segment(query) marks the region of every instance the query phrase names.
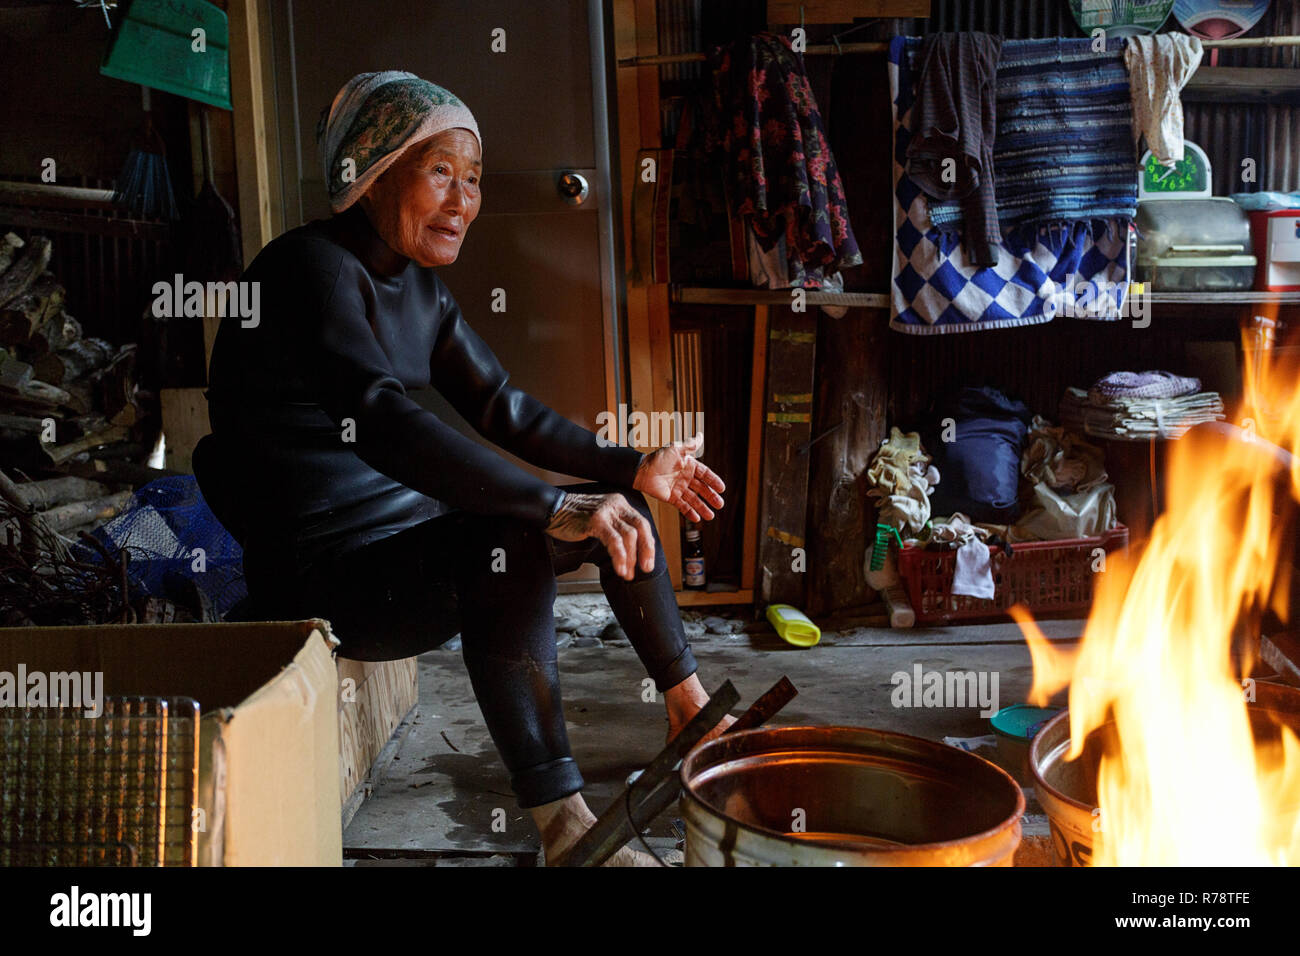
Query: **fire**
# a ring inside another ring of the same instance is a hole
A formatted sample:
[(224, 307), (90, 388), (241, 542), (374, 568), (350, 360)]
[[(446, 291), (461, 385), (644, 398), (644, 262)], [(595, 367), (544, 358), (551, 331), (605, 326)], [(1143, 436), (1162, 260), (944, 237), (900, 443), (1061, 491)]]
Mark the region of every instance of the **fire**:
[(1268, 442), (1300, 456), (1300, 389), (1295, 371), (1265, 361), (1245, 367), (1246, 397), (1239, 417), (1249, 440), (1215, 445), (1185, 439), (1172, 443), (1165, 507), (1139, 557), (1110, 556), (1100, 579), (1082, 642), (1075, 652), (1052, 647), (1022, 608), (1015, 613), (1031, 649), (1035, 679), (1030, 701), (1038, 705), (1069, 684), (1070, 761), (1080, 757), (1087, 734), (1114, 722), (1097, 774), (1098, 818), (1092, 862), (1103, 865), (1300, 865), (1300, 742), (1291, 730), (1281, 728), (1279, 742), (1256, 745), (1246, 705), (1251, 693), (1243, 638), (1269, 608), (1285, 619), (1290, 554), (1283, 554), (1284, 523), (1274, 512), (1288, 516), (1300, 492), (1300, 457), (1293, 459), (1289, 487)]

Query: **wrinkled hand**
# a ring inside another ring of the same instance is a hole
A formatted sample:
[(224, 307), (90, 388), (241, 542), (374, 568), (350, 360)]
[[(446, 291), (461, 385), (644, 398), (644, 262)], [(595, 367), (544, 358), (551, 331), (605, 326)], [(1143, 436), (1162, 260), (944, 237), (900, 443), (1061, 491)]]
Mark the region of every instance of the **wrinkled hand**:
[(703, 435), (697, 434), (689, 442), (676, 442), (646, 455), (635, 477), (633, 487), (646, 495), (671, 504), (686, 518), (694, 522), (713, 519), (713, 508), (722, 508), (725, 502), (719, 493), (725, 490), (725, 485), (719, 476), (693, 456), (703, 440)]
[(642, 570), (647, 573), (653, 572), (655, 563), (655, 538), (649, 522), (620, 494), (585, 494), (569, 492), (546, 529), (547, 534), (564, 541), (580, 541), (594, 536), (603, 544), (610, 555), (615, 572), (621, 577), (631, 581), (635, 572), (634, 562), (639, 555)]

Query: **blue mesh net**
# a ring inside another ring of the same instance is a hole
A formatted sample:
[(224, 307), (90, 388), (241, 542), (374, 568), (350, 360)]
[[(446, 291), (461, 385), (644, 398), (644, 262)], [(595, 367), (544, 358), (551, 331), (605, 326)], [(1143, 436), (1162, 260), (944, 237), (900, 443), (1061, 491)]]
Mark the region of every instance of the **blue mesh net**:
[[(163, 477), (138, 489), (124, 512), (93, 532), (112, 552), (121, 547), (129, 553), (127, 571), (133, 604), (141, 595), (155, 595), (189, 606), (195, 589), (208, 599), (219, 620), (247, 594), (242, 565), (242, 550), (207, 506), (193, 475)], [(95, 563), (104, 559), (84, 541), (73, 547), (79, 559)]]

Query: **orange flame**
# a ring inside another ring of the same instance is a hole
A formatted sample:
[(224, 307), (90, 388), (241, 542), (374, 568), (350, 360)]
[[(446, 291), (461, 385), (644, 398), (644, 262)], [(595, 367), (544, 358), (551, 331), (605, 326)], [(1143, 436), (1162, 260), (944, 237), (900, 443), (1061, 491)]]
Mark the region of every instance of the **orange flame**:
[[(1250, 671), (1246, 636), (1269, 608), (1285, 620), (1290, 555), (1281, 561), (1285, 522), (1300, 489), (1300, 379), (1263, 360), (1245, 365), (1246, 398), (1240, 416), (1246, 439), (1213, 446), (1189, 437), (1171, 444), (1165, 507), (1138, 559), (1110, 556), (1100, 579), (1081, 645), (1073, 653), (1051, 646), (1022, 608), (1015, 614), (1031, 650), (1035, 678), (1030, 702), (1040, 704), (1068, 683), (1072, 760), (1081, 756), (1085, 737), (1113, 720), (1116, 743), (1102, 756), (1098, 772), (1100, 825), (1092, 861), (1104, 865), (1300, 865), (1300, 741), (1284, 727), (1277, 745), (1255, 744), (1241, 675)], [(1293, 453), (1288, 496), (1272, 450), (1260, 438)]]

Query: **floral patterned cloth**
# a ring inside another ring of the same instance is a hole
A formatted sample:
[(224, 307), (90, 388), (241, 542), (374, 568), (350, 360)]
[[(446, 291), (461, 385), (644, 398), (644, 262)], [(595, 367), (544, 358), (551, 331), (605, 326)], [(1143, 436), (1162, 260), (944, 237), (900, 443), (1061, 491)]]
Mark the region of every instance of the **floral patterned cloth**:
[(765, 31), (715, 48), (708, 57), (713, 83), (709, 146), (724, 161), (735, 216), (747, 216), (760, 245), (768, 251), (785, 237), (791, 286), (818, 289), (838, 270), (863, 262), (852, 230), (843, 189), (815, 99), (799, 56), (792, 52), (790, 38)]

